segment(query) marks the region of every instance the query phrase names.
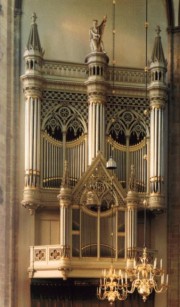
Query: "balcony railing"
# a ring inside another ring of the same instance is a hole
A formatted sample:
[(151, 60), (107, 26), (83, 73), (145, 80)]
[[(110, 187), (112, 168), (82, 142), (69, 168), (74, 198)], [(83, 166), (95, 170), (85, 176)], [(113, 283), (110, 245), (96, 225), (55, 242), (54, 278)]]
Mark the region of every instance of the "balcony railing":
[[(67, 248), (64, 249), (61, 245), (43, 245), (41, 246), (30, 246), (30, 265), (28, 269), (30, 279), (31, 278), (61, 278), (65, 279), (70, 277), (72, 278), (79, 277), (86, 278), (84, 277), (93, 278), (101, 278), (103, 269), (108, 269), (112, 262), (112, 258), (108, 258), (102, 257), (101, 258), (95, 257), (69, 257), (69, 252)], [(124, 258), (117, 259), (113, 257), (113, 265), (115, 269), (123, 269), (126, 264), (126, 259)], [(142, 254), (142, 249), (136, 248), (136, 255), (139, 256)], [(151, 250), (150, 255), (151, 259), (155, 258), (154, 257), (155, 251)]]

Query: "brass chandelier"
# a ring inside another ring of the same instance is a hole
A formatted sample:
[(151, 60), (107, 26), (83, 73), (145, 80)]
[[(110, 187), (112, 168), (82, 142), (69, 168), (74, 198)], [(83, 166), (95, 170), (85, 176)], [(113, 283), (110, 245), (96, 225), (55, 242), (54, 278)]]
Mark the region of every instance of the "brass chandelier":
[(127, 286), (125, 282), (125, 288), (129, 287), (128, 288), (127, 292), (132, 294), (137, 288), (137, 292), (139, 293), (143, 300), (145, 302), (150, 294), (154, 291), (157, 293), (161, 293), (166, 292), (166, 291), (168, 287), (168, 275), (165, 276), (164, 271), (162, 265), (162, 259), (160, 260), (160, 264), (161, 265), (157, 266), (157, 259), (155, 258), (153, 263), (149, 262), (148, 256), (147, 249), (145, 246), (143, 249), (142, 257), (141, 255), (140, 260), (137, 264), (135, 259), (134, 258), (133, 268), (131, 269), (125, 269), (126, 273), (124, 273), (128, 276), (129, 280), (129, 285)]
[(98, 299), (102, 300), (106, 300), (107, 299), (111, 306), (113, 304), (115, 300), (125, 300), (127, 297), (128, 293), (126, 284), (125, 284), (121, 270), (118, 271), (118, 272), (111, 266), (109, 270), (103, 270), (103, 276), (100, 280), (100, 284), (98, 288), (97, 289), (97, 295)]

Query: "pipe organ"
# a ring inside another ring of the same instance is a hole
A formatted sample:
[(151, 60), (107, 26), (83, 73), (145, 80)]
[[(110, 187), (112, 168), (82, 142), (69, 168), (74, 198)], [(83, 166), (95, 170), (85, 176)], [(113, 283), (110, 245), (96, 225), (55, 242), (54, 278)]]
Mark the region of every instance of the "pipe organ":
[[(40, 241), (37, 249), (39, 257), (43, 254), (43, 258), (31, 259), (31, 277), (41, 273), (46, 275), (46, 264), (48, 273), (63, 278), (87, 275), (92, 278), (100, 274), (99, 259), (104, 258), (107, 268), (109, 264), (108, 258), (114, 258), (122, 266), (122, 258), (128, 257), (130, 266), (132, 258), (136, 255), (137, 247), (138, 210), (142, 210), (142, 199), (146, 199), (148, 209), (155, 210), (164, 209), (164, 159), (163, 155), (164, 137), (164, 113), (166, 98), (166, 88), (165, 79), (166, 65), (163, 59), (157, 60), (157, 54), (153, 57), (150, 69), (149, 98), (143, 86), (136, 80), (142, 80), (143, 71), (133, 72), (130, 79), (131, 69), (123, 69), (123, 74), (127, 78), (109, 78), (113, 68), (108, 66), (109, 59), (105, 52), (92, 52), (86, 57), (82, 75), (75, 76), (70, 70), (71, 64), (68, 64), (65, 77), (61, 75), (48, 75), (48, 71), (43, 64), (43, 53), (41, 48), (36, 24), (34, 19), (28, 43), (28, 47), (25, 53), (25, 73), (22, 78), (25, 101), (25, 186), (22, 204), (29, 209), (36, 215), (52, 211), (58, 214), (59, 241), (54, 248), (54, 257), (58, 256), (59, 262), (53, 262), (52, 266), (47, 252), (53, 248), (45, 246), (41, 252)], [(117, 170), (110, 170), (106, 168), (106, 161), (111, 155), (117, 165)], [(34, 219), (36, 232), (41, 231), (37, 219)], [(38, 267), (38, 261), (44, 261), (45, 253), (47, 262), (42, 264)], [(112, 95), (112, 86), (117, 89)], [(118, 67), (114, 69), (118, 77)], [(34, 270), (34, 261), (38, 268)], [(88, 256), (96, 259), (87, 260)], [(134, 80), (136, 73), (139, 79)], [(31, 258), (35, 257), (31, 250)], [(87, 71), (86, 81), (84, 71)], [(61, 71), (60, 67), (55, 71)], [(39, 273), (43, 267), (44, 271)]]
[[(133, 164), (137, 170), (136, 173), (138, 189), (139, 192), (146, 192), (147, 186), (147, 160), (146, 162), (147, 148), (146, 141), (142, 140), (138, 145), (130, 146), (129, 151), (129, 161), (127, 158), (127, 153), (126, 146), (119, 144), (111, 139), (112, 138), (107, 137), (106, 142), (107, 158), (110, 154), (112, 146), (113, 148), (113, 157), (117, 164), (117, 170), (114, 170), (116, 174), (123, 186), (126, 186), (126, 164), (131, 165)], [(41, 177), (42, 179), (41, 185), (45, 188), (59, 188), (62, 179), (63, 171), (63, 167), (61, 161), (63, 154), (63, 142), (58, 141), (54, 139), (45, 132), (41, 132), (42, 146), (42, 167), (41, 165), (42, 173)], [(87, 169), (87, 138), (85, 134), (76, 140), (70, 142), (66, 142), (66, 158), (68, 162), (71, 166), (69, 170), (70, 183), (74, 186), (78, 180)], [(127, 180), (129, 180), (129, 172), (128, 176)]]

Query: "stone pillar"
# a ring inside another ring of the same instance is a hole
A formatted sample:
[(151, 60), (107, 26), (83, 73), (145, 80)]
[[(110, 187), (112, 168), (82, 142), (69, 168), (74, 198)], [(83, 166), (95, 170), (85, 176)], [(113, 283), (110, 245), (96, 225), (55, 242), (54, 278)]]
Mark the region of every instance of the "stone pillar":
[(88, 79), (85, 83), (87, 87), (88, 99), (88, 104), (89, 106), (88, 113), (88, 164), (90, 165), (92, 161), (96, 156), (99, 151), (105, 154), (105, 113), (106, 93), (107, 89), (106, 78), (106, 73), (107, 65), (109, 60), (107, 56), (104, 52), (92, 52), (87, 56), (85, 61), (88, 65), (89, 73)]

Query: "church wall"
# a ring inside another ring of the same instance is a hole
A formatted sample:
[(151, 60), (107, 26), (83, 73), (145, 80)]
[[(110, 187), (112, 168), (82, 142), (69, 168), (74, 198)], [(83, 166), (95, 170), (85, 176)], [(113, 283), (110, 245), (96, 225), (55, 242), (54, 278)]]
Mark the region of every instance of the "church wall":
[(43, 212), (37, 212), (36, 216), (35, 235), (35, 245), (48, 245), (59, 244), (60, 240), (60, 235), (59, 216), (59, 210), (54, 211), (56, 212), (44, 210)]
[[(86, 55), (90, 52), (89, 41), (89, 29), (92, 25), (92, 20), (97, 19), (100, 23), (104, 15), (107, 15), (108, 20), (106, 26), (104, 34), (104, 43), (105, 49), (109, 57), (112, 58), (112, 1), (106, 0), (97, 1), (65, 0), (54, 0), (53, 5), (47, 0), (32, 1), (24, 0), (22, 10), (22, 55), (27, 41), (31, 14), (35, 11), (38, 17), (37, 21), (42, 45), (45, 51), (45, 58), (50, 59), (83, 63)], [(129, 0), (127, 1), (116, 1), (116, 40), (115, 45), (116, 65), (131, 67), (144, 67), (145, 63), (145, 31), (144, 27), (145, 17), (145, 4), (144, 0)], [(151, 54), (151, 47), (153, 43), (155, 30), (156, 25), (160, 25), (162, 32), (162, 37), (165, 54), (167, 49), (167, 42), (166, 33), (167, 23), (165, 7), (165, 0), (158, 1), (152, 0), (149, 1), (148, 18), (149, 22), (148, 39), (148, 58)], [(133, 50), (129, 51), (131, 46), (133, 46)]]
[[(166, 268), (167, 273), (169, 273), (167, 257), (167, 217), (166, 213), (165, 213), (158, 215), (153, 218), (153, 226), (151, 229), (151, 243), (153, 247), (157, 250), (157, 258), (159, 259), (163, 259), (163, 267)], [(167, 303), (167, 293), (163, 294), (157, 295), (155, 295), (155, 306), (166, 306), (166, 303), (168, 307), (169, 306)]]
[(12, 306), (14, 301), (15, 293), (17, 254), (16, 244), (17, 240), (17, 235), (16, 228), (18, 225), (18, 181), (16, 175), (18, 167), (17, 151), (19, 138), (18, 123), (19, 100), (15, 100), (14, 89), (16, 83), (14, 79), (15, 72), (14, 61), (14, 19), (12, 7), (13, 7), (13, 1), (1, 1), (0, 24), (0, 251), (1, 249), (0, 258), (0, 306)]
[(168, 306), (178, 307), (180, 303), (179, 290), (180, 289), (179, 274), (176, 273), (179, 272), (180, 258), (179, 259), (180, 250), (179, 246), (180, 238), (180, 214), (179, 197), (180, 169), (180, 145), (179, 141), (180, 137), (180, 108), (179, 104), (180, 98), (180, 33), (180, 27), (178, 27), (172, 31), (169, 31), (169, 46), (170, 50), (169, 55), (169, 69), (170, 73), (169, 75), (169, 79), (171, 86), (170, 97), (169, 110), (169, 114), (168, 153), (169, 168), (168, 169), (168, 239), (168, 263), (170, 276), (171, 290), (168, 294)]

